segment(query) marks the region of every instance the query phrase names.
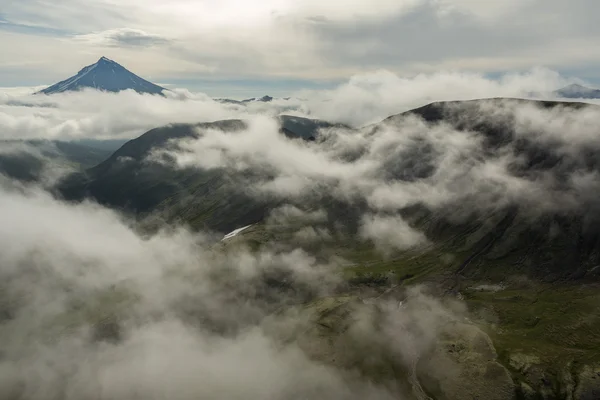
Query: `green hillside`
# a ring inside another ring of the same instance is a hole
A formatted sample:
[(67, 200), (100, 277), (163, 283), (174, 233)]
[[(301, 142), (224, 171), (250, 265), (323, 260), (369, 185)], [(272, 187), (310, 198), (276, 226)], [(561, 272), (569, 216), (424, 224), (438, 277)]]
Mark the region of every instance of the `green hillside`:
[[(522, 106), (567, 113), (590, 107), (577, 103), (536, 102), (513, 99), (490, 99), (464, 102), (435, 103), (393, 117), (359, 131), (366, 137), (396, 129), (400, 133), (417, 119), (440, 135), (436, 137), (419, 136), (398, 153), (392, 147), (378, 179), (384, 184), (430, 184), (440, 173), (438, 141), (446, 140), (445, 131), (466, 133), (477, 146), (477, 154), (466, 154), (465, 164), (474, 163), (475, 167), (465, 171), (466, 181), (458, 174), (443, 188), (448, 194), (441, 202), (422, 197), (386, 211), (388, 216), (397, 216), (426, 238), (426, 243), (407, 250), (396, 249), (383, 255), (374, 242), (359, 235), (364, 215), (374, 211), (368, 197), (341, 198), (336, 192), (340, 182), (318, 182), (308, 196), (297, 198), (255, 196), (248, 188), (275, 179), (275, 174), (256, 169), (242, 172), (224, 169), (176, 168), (168, 157), (160, 163), (148, 162), (153, 151), (178, 148), (173, 139), (198, 137), (205, 128), (242, 133), (247, 123), (236, 120), (194, 125), (172, 125), (152, 130), (123, 146), (106, 161), (82, 173), (71, 175), (56, 190), (67, 200), (90, 198), (138, 217), (142, 228), (151, 231), (165, 223), (182, 223), (194, 229), (226, 233), (251, 224), (235, 238), (213, 244), (216, 253), (228, 253), (243, 248), (258, 254), (266, 249), (291, 250), (300, 249), (319, 260), (333, 260), (334, 272), (341, 280), (334, 296), (307, 295), (281, 277), (264, 278), (277, 289), (294, 291), (298, 304), (277, 309), (277, 313), (296, 312), (307, 315), (307, 324), (284, 340), (296, 342), (315, 360), (344, 369), (356, 369), (373, 381), (398, 385), (418, 399), (594, 399), (600, 392), (600, 267), (600, 228), (595, 186), (572, 185), (572, 177), (600, 172), (598, 149), (586, 148), (576, 153), (566, 152), (560, 139), (539, 140), (534, 127), (516, 124), (516, 111)], [(408, 367), (391, 356), (385, 342), (358, 340), (353, 329), (361, 312), (380, 313), (391, 303), (403, 304), (415, 285), (425, 285), (441, 301), (459, 301), (466, 305), (468, 317), (448, 320), (440, 329), (443, 336)], [(318, 131), (334, 127), (328, 123), (291, 118), (280, 127), (283, 135), (305, 139), (316, 152), (331, 145), (333, 138)], [(487, 185), (487, 180), (472, 181), (481, 168), (508, 156), (506, 167), (507, 185)], [(300, 217), (277, 221), (272, 215), (285, 204), (297, 211)], [(345, 164), (359, 163), (364, 156), (360, 149), (338, 156)], [(545, 193), (541, 197), (524, 190), (510, 192), (527, 184)], [(450, 375), (434, 366), (442, 364), (451, 367), (458, 375)], [(370, 352), (381, 355), (372, 364), (365, 355)], [(359, 132), (344, 130), (350, 139)]]

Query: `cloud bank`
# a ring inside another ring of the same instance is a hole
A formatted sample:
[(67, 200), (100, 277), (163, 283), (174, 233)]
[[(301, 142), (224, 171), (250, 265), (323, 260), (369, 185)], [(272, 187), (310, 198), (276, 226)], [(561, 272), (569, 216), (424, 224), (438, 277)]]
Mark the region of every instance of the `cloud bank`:
[(232, 104), (222, 104), (214, 101), (204, 94), (178, 90), (168, 93), (166, 98), (144, 95), (126, 91), (117, 94), (87, 91), (46, 96), (20, 96), (10, 92), (0, 92), (0, 139), (31, 139), (132, 138), (150, 129), (173, 122), (184, 123), (206, 122), (232, 118), (242, 118), (258, 114), (277, 115), (281, 112), (347, 124), (358, 127), (377, 122), (389, 116), (433, 101), (503, 96), (522, 97), (532, 92), (548, 92), (561, 86), (566, 80), (552, 71), (537, 69), (525, 74), (508, 75), (499, 80), (493, 80), (477, 74), (453, 73), (440, 73), (428, 75), (419, 75), (411, 79), (403, 78), (385, 71), (360, 75), (330, 91), (303, 92), (287, 100), (277, 99), (270, 103), (253, 102), (244, 107)]

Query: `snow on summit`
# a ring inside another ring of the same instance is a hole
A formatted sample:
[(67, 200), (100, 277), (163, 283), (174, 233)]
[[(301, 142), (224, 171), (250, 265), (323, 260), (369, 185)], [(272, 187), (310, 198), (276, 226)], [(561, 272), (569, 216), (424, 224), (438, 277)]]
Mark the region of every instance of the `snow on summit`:
[(80, 90), (86, 88), (91, 88), (104, 91), (115, 92), (130, 89), (134, 90), (139, 93), (162, 94), (165, 89), (146, 80), (131, 72), (116, 62), (105, 57), (101, 57), (96, 63), (83, 68), (74, 76), (53, 85), (37, 93), (52, 94)]

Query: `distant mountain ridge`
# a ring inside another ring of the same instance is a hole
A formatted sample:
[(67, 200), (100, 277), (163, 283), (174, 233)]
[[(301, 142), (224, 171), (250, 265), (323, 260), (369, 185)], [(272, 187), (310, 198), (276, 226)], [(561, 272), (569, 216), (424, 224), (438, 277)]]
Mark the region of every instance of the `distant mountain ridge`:
[(570, 98), (575, 99), (579, 98), (586, 99), (600, 99), (600, 89), (595, 89), (591, 88), (578, 84), (572, 84), (565, 87), (554, 92), (558, 96), (564, 98)]
[(110, 92), (118, 92), (129, 89), (134, 90), (139, 93), (143, 93), (163, 95), (163, 91), (168, 90), (146, 80), (131, 72), (116, 62), (105, 57), (101, 57), (96, 63), (87, 66), (80, 70), (76, 75), (55, 84), (37, 93), (50, 95), (53, 94), (80, 90), (87, 88)]
[(219, 98), (215, 99), (215, 101), (226, 104), (246, 105), (249, 103), (257, 103), (255, 102), (264, 103), (269, 103), (275, 100), (290, 100), (290, 97), (280, 98), (275, 98), (266, 94), (265, 96), (258, 98), (250, 98), (242, 100), (237, 100), (225, 98)]

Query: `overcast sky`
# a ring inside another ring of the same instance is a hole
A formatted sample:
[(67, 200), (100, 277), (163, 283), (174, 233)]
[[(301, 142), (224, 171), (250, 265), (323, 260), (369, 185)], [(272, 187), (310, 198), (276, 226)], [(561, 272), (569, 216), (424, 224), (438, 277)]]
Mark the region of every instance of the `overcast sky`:
[(107, 56), (145, 78), (161, 84), (183, 87), (217, 96), (241, 97), (266, 94), (281, 95), (303, 88), (328, 88), (358, 73), (384, 69), (403, 76), (452, 70), (483, 73), (492, 75), (544, 66), (570, 77), (579, 77), (590, 83), (600, 83), (600, 26), (596, 23), (600, 10), (600, 1), (594, 0), (217, 0), (0, 0), (0, 87), (31, 86), (51, 84), (75, 74), (83, 66), (93, 63), (101, 56)]

